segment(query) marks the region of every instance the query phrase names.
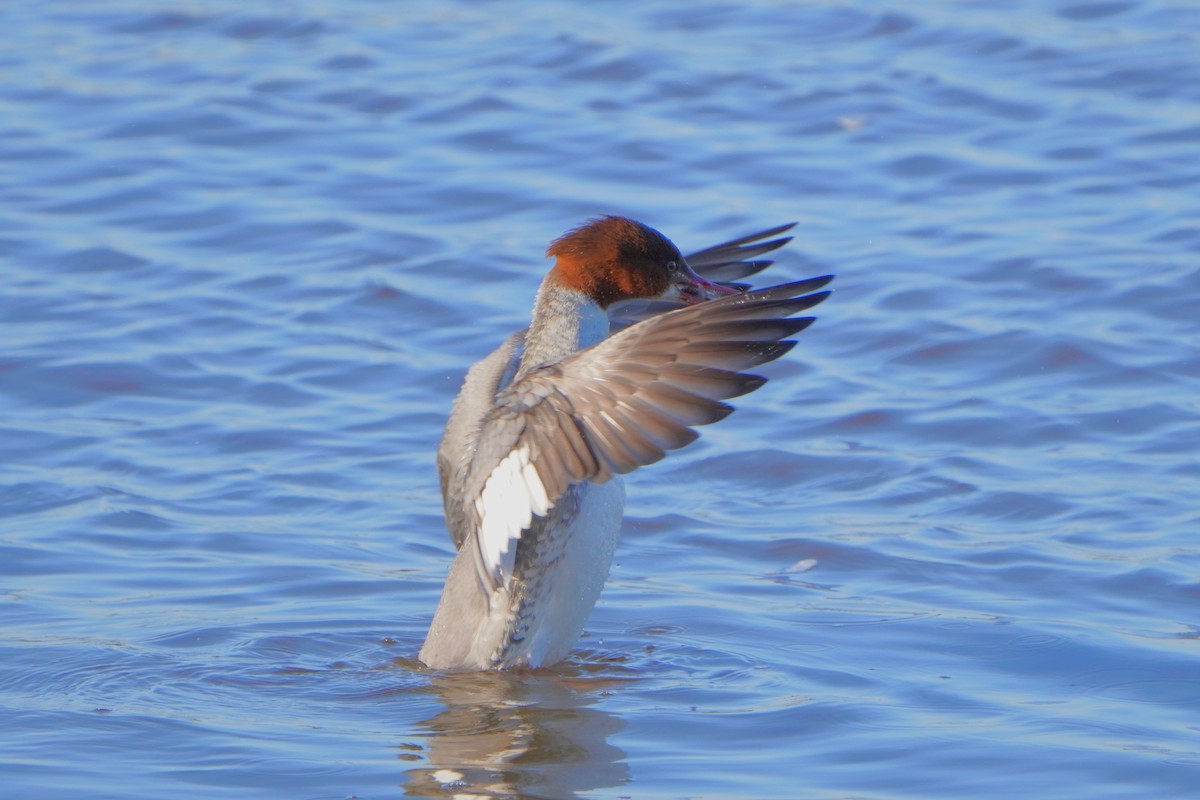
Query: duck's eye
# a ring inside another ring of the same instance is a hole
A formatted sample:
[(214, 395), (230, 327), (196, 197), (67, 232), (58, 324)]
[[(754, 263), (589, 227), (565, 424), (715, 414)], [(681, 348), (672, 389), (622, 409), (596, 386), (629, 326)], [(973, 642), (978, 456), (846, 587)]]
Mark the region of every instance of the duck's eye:
[(672, 273), (676, 272), (679, 269), (677, 261), (671, 261), (666, 264), (667, 270)]

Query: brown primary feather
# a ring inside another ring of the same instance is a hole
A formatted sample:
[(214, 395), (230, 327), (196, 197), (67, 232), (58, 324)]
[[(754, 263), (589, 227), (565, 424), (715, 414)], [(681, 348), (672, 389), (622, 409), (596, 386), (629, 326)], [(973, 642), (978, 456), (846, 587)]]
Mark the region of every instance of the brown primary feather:
[[(705, 267), (725, 261), (740, 260), (751, 256), (743, 254), (749, 249), (741, 246), (783, 233), (795, 227), (796, 223), (788, 223), (741, 237), (688, 254), (687, 259), (689, 264), (694, 267), (701, 266)], [(765, 250), (759, 250), (755, 255), (779, 248), (790, 241), (792, 237), (784, 237), (772, 241)]]

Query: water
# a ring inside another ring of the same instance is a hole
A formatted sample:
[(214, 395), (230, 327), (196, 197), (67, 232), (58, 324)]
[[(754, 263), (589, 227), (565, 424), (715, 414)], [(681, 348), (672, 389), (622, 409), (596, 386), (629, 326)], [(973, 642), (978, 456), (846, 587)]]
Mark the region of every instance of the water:
[[(0, 51), (0, 768), (6, 796), (38, 798), (284, 797), (1011, 798), (1193, 797), (1200, 788), (1200, 459), (1200, 8), (1168, 2), (695, 3), (441, 3), (9, 2)], [(834, 270), (838, 289), (794, 353), (768, 368), (772, 381), (690, 448), (631, 477), (627, 520), (611, 581), (572, 660), (549, 672), (512, 676), (436, 676), (414, 661), (450, 558), (432, 460), (443, 419), (465, 367), (527, 318), (547, 241), (591, 214), (624, 212), (666, 231), (686, 250), (795, 218), (799, 235), (768, 275), (780, 281)]]

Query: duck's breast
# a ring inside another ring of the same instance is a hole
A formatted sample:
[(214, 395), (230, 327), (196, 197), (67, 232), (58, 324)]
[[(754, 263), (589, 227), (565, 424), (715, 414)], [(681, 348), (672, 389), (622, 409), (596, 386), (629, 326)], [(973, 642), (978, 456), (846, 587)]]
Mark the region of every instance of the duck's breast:
[(476, 637), (471, 659), (494, 669), (518, 666), (539, 667), (563, 660), (577, 641), (606, 581), (620, 532), (625, 494), (623, 482), (616, 477), (602, 484), (587, 482), (574, 485), (546, 517), (537, 519), (521, 537), (513, 579), (508, 586), (494, 591), (490, 613)]

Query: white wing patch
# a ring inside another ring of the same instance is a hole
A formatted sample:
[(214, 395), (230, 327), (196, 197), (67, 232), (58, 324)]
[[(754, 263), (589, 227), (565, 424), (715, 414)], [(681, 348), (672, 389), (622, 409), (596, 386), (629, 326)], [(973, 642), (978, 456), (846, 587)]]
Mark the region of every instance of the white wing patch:
[(480, 520), (479, 533), (479, 545), (485, 568), (498, 585), (504, 585), (513, 573), (517, 544), (523, 531), (529, 527), (534, 515), (545, 516), (554, 505), (547, 496), (544, 486), (535, 466), (530, 461), (529, 447), (525, 445), (513, 450), (493, 470), (475, 504)]

